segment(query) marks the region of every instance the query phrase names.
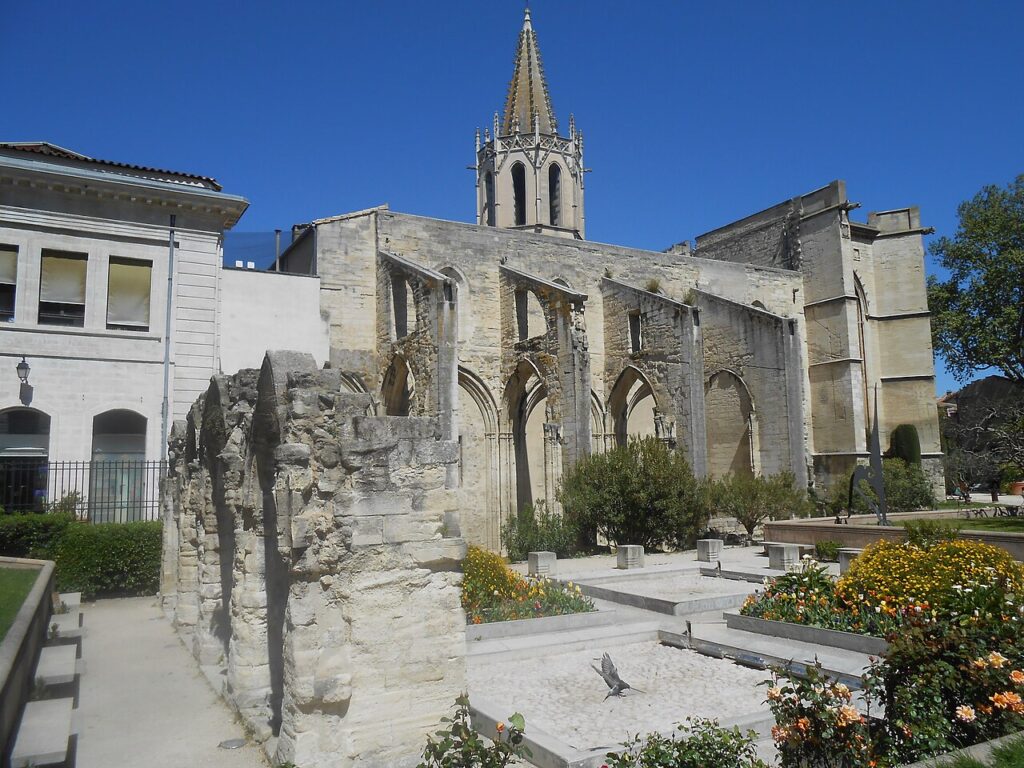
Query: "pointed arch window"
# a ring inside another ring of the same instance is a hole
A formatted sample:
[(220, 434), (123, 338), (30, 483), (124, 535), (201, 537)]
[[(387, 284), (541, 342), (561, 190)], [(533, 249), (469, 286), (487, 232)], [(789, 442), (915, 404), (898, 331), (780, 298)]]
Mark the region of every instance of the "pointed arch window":
[(560, 165), (553, 163), (549, 166), (548, 179), (549, 205), (549, 219), (552, 226), (561, 226), (561, 174)]
[(495, 206), (495, 193), (493, 173), (489, 170), (485, 176), (485, 221), (487, 226), (493, 227), (496, 225)]
[(521, 163), (517, 162), (512, 166), (511, 173), (513, 188), (514, 210), (514, 224), (518, 226), (526, 225), (526, 177), (525, 166)]

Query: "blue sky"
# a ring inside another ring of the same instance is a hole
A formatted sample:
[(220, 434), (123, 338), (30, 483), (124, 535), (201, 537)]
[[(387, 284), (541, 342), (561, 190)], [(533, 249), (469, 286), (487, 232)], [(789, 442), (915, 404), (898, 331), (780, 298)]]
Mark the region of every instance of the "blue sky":
[[(953, 234), (958, 203), (989, 183), (1005, 184), (1024, 170), (1024, 106), (1020, 42), (1024, 28), (1024, 2), (956, 2), (612, 2), (608, 0), (535, 0), (531, 5), (555, 110), (563, 127), (572, 111), (586, 139), (588, 238), (658, 250), (841, 177), (865, 212), (915, 204), (938, 234)], [(3, 85), (0, 136), (7, 140), (46, 140), (93, 156), (211, 175), (252, 203), (238, 230), (259, 232), (386, 202), (396, 210), (456, 220), (473, 219), (473, 132), (502, 107), (524, 5), (519, 0), (494, 2), (215, 2), (135, 3), (92, 0), (88, 3), (8, 3), (1, 22), (0, 69)], [(955, 385), (938, 364), (940, 392)]]

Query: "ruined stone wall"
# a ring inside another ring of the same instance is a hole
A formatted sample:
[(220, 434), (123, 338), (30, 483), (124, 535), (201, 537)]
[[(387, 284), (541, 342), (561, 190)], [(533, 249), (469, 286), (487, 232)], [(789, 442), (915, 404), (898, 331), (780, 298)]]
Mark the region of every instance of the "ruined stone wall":
[(801, 485), (807, 481), (803, 434), (802, 385), (803, 374), (795, 321), (699, 292), (697, 296), (702, 339), (705, 391), (715, 384), (715, 378), (723, 373), (739, 381), (735, 388), (738, 401), (727, 400), (707, 398), (706, 427), (709, 455), (709, 471), (717, 476), (737, 469), (729, 465), (714, 464), (711, 447), (719, 431), (733, 429), (741, 412), (744, 421), (748, 421), (751, 468), (754, 473), (768, 475), (791, 470)]
[(439, 419), (373, 416), (369, 396), (344, 392), (338, 371), (316, 369), (310, 356), (269, 352), (262, 369), (215, 379), (184, 422), (175, 425), (171, 447), (172, 469), (163, 497), (167, 526), (162, 583), (164, 604), (201, 663), (220, 665), (226, 674), (223, 693), (260, 738), (278, 737), (275, 760), (307, 766), (415, 766), (425, 738), (464, 688), (464, 617), (459, 600), (457, 564), (466, 549), (458, 531), (456, 498), (445, 479), (456, 459), (456, 444), (443, 439)]

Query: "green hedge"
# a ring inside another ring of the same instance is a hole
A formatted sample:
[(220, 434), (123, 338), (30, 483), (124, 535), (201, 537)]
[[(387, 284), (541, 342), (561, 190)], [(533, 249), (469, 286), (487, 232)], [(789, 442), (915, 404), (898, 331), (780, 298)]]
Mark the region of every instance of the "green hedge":
[(63, 591), (80, 591), (86, 596), (154, 594), (158, 591), (162, 544), (162, 525), (159, 521), (149, 522), (95, 524), (74, 522), (73, 517), (67, 514), (28, 513), (0, 515), (0, 556), (31, 557), (56, 561), (56, 587)]
[(159, 521), (118, 524), (76, 524), (69, 527), (57, 542), (53, 552), (56, 563), (56, 581), (60, 591), (81, 591), (84, 597), (119, 595), (137, 595), (154, 594), (158, 591), (162, 544), (162, 525)]
[(50, 514), (29, 513), (25, 514), (0, 514), (0, 555), (12, 557), (38, 557), (42, 559), (51, 559), (54, 546), (74, 519), (70, 514)]

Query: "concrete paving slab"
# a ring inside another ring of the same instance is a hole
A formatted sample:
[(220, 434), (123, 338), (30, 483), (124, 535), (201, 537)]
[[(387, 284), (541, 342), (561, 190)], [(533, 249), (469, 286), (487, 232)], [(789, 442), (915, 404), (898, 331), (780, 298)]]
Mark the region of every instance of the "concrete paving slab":
[(89, 628), (84, 651), (90, 673), (81, 679), (77, 768), (109, 768), (113, 766), (143, 766), (150, 768), (264, 768), (268, 765), (259, 746), (250, 744), (235, 750), (218, 749), (218, 743), (247, 735), (224, 702), (215, 694), (151, 597), (103, 600), (82, 606)]
[(26, 705), (19, 727), (11, 758), (11, 768), (23, 768), (27, 766), (45, 766), (63, 763), (67, 756), (71, 734), (71, 717), (73, 705), (72, 699), (64, 698), (30, 702)]
[(46, 646), (41, 651), (34, 678), (47, 686), (63, 685), (73, 682), (76, 674), (76, 647), (72, 645)]

